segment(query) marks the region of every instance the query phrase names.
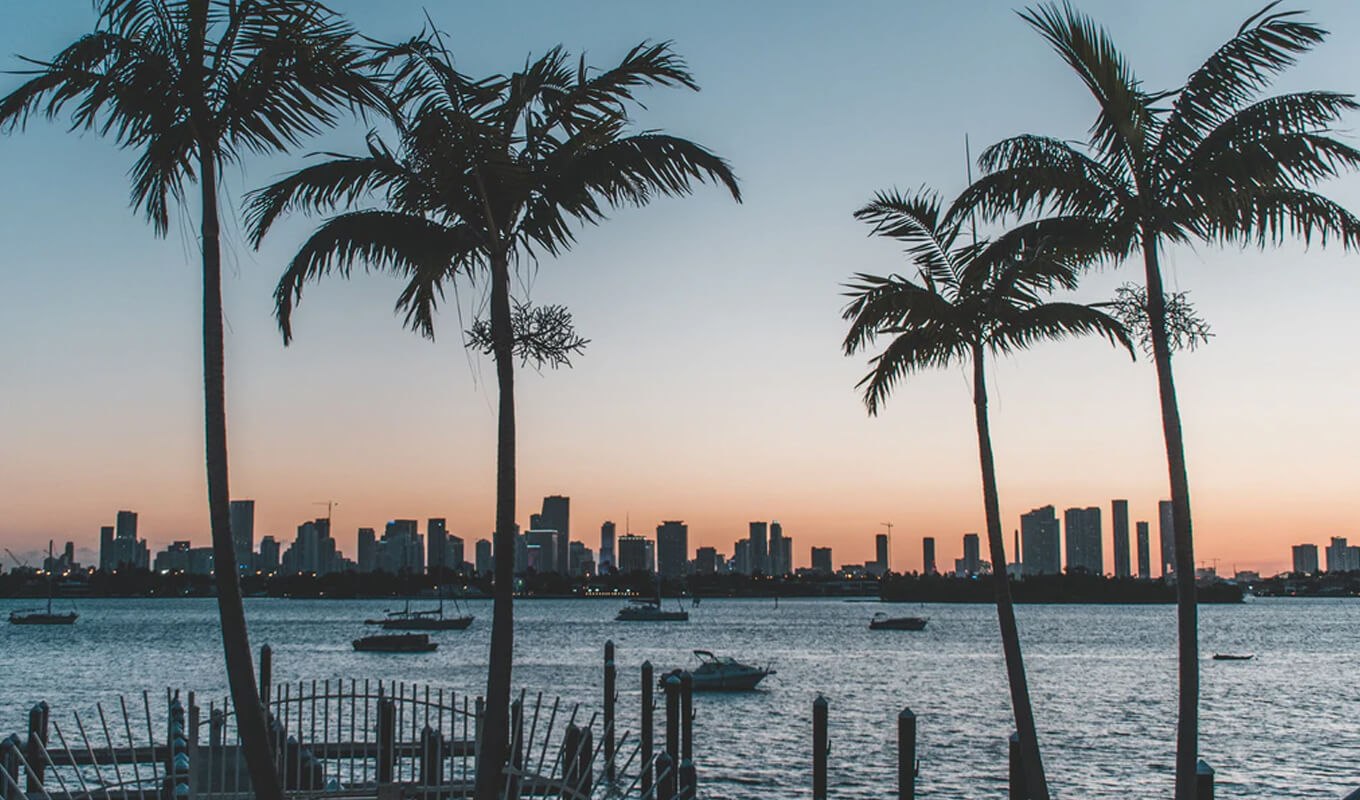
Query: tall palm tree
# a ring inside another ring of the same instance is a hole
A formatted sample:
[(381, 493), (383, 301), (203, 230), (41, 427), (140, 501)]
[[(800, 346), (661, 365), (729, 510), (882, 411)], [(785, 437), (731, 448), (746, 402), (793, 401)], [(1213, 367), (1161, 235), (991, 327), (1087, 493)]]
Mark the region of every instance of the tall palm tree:
[(656, 132), (629, 133), (635, 89), (650, 86), (698, 87), (683, 62), (666, 43), (637, 45), (616, 66), (598, 72), (557, 47), (510, 75), (473, 80), (457, 72), (437, 36), (424, 35), (407, 42), (380, 48), (375, 60), (392, 78), (391, 94), (399, 105), (395, 147), (376, 134), (369, 135), (367, 152), (312, 165), (257, 192), (248, 206), (248, 223), (257, 244), (281, 214), (295, 209), (321, 213), (345, 210), (322, 224), (295, 255), (276, 288), (277, 317), (286, 343), (292, 335), (292, 312), (305, 283), (335, 271), (347, 276), (353, 265), (394, 273), (407, 281), (396, 303), (410, 328), (433, 338), (436, 308), (456, 276), (486, 277), (490, 290), (488, 332), (499, 392), (493, 624), (476, 795), (481, 800), (497, 797), (506, 751), (512, 658), (516, 490), (514, 372), (517, 347), (511, 292), (511, 272), (542, 254), (555, 255), (572, 246), (578, 223), (598, 223), (610, 207), (646, 204), (656, 196), (689, 194), (695, 182), (719, 182), (739, 201), (736, 179), (725, 161), (693, 142)]
[(379, 97), (375, 87), (355, 70), (362, 54), (350, 45), (351, 29), (319, 3), (308, 0), (102, 0), (94, 32), (81, 37), (48, 61), (27, 59), (29, 80), (0, 102), (0, 129), (22, 127), (32, 113), (56, 117), (72, 102), (71, 128), (94, 130), (140, 153), (131, 171), (133, 203), (161, 237), (167, 235), (171, 202), (186, 202), (186, 184), (199, 184), (203, 287), (202, 318), (207, 483), (217, 591), (228, 680), (255, 793), (264, 799), (281, 796), (280, 782), (273, 765), (253, 670), (230, 523), (225, 398), (218, 181), (222, 169), (248, 153), (280, 152), (335, 122), (337, 105), (374, 103)]
[(859, 273), (848, 287), (851, 300), (843, 315), (851, 324), (843, 345), (847, 356), (869, 348), (881, 337), (891, 339), (871, 361), (872, 369), (860, 382), (869, 414), (875, 415), (899, 381), (924, 369), (970, 363), (986, 523), (999, 624), (1012, 703), (1030, 798), (1049, 799), (1009, 585), (987, 408), (985, 360), (988, 355), (1006, 355), (1044, 341), (1096, 333), (1134, 352), (1123, 326), (1097, 306), (1044, 300), (1053, 289), (1075, 289), (1078, 271), (1098, 254), (1108, 233), (1100, 223), (1059, 218), (1036, 221), (1008, 231), (992, 241), (962, 242), (961, 219), (945, 219), (937, 195), (923, 191), (912, 195), (883, 192), (854, 215), (872, 225), (874, 234), (902, 241), (917, 272), (917, 281), (897, 275), (882, 277)]
[(1183, 438), (1172, 368), (1160, 255), (1167, 246), (1188, 242), (1276, 244), (1288, 237), (1341, 241), (1347, 248), (1360, 245), (1360, 221), (1344, 208), (1311, 190), (1320, 182), (1360, 165), (1360, 153), (1331, 137), (1330, 126), (1357, 105), (1352, 95), (1312, 90), (1262, 98), (1271, 78), (1324, 39), (1327, 31), (1271, 4), (1243, 23), (1236, 33), (1173, 91), (1152, 92), (1145, 89), (1107, 32), (1068, 5), (1045, 4), (1021, 13), (1076, 72), (1099, 104), (1086, 146), (1028, 134), (1001, 141), (983, 153), (979, 162), (990, 172), (961, 195), (951, 217), (979, 210), (991, 216), (1035, 210), (1105, 219), (1115, 226), (1110, 254), (1123, 257), (1142, 252), (1172, 502), (1177, 584), (1180, 688), (1175, 787), (1176, 800), (1193, 800), (1197, 754), (1199, 666), (1191, 510)]

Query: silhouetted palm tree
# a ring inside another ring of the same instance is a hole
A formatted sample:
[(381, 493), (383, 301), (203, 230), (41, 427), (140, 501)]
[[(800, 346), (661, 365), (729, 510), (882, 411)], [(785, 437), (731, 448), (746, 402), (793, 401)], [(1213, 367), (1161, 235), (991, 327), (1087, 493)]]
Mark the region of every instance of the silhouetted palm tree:
[(873, 225), (875, 234), (903, 241), (918, 273), (917, 282), (897, 275), (881, 277), (860, 273), (848, 287), (851, 300), (843, 315), (851, 324), (843, 346), (847, 355), (854, 355), (883, 337), (891, 340), (871, 362), (873, 369), (860, 383), (869, 413), (874, 415), (899, 381), (918, 371), (970, 362), (986, 522), (1001, 637), (1017, 730), (1021, 745), (1030, 797), (1046, 800), (1049, 796), (1028, 689), (1008, 579), (987, 410), (984, 358), (1025, 349), (1038, 342), (1095, 333), (1134, 351), (1122, 325), (1095, 305), (1044, 301), (1054, 288), (1075, 289), (1078, 270), (1098, 254), (1107, 232), (1100, 224), (1057, 218), (1030, 223), (1003, 234), (993, 241), (962, 243), (960, 219), (943, 220), (938, 197), (925, 191), (912, 195), (881, 193), (855, 216)]
[(1110, 252), (1120, 258), (1142, 251), (1172, 500), (1178, 606), (1180, 692), (1175, 791), (1176, 800), (1193, 800), (1197, 752), (1198, 655), (1191, 514), (1183, 438), (1174, 383), (1159, 255), (1164, 246), (1197, 240), (1212, 243), (1277, 243), (1288, 237), (1339, 239), (1348, 247), (1360, 244), (1360, 221), (1345, 209), (1311, 190), (1317, 183), (1360, 164), (1360, 153), (1330, 137), (1329, 126), (1357, 105), (1351, 95), (1316, 90), (1261, 98), (1273, 75), (1295, 63), (1297, 56), (1323, 41), (1327, 32), (1291, 13), (1274, 12), (1275, 2), (1245, 21), (1236, 34), (1172, 92), (1148, 92), (1105, 31), (1069, 5), (1045, 4), (1021, 14), (1077, 73), (1098, 103), (1099, 111), (1085, 148), (1057, 139), (1028, 135), (1008, 139), (984, 151), (979, 162), (990, 171), (961, 196), (953, 217), (976, 210), (992, 215), (1040, 210), (1110, 220), (1117, 231)]
[[(247, 210), (252, 237), (258, 243), (280, 214), (294, 209), (321, 212), (351, 209), (324, 222), (295, 256), (276, 289), (277, 316), (286, 342), (291, 336), (291, 314), (305, 283), (335, 271), (347, 276), (353, 264), (397, 274), (408, 281), (397, 302), (408, 326), (428, 337), (434, 336), (434, 315), (446, 288), (460, 274), (488, 278), (490, 290), (488, 337), (499, 389), (494, 605), (484, 723), (476, 792), (480, 800), (500, 795), (501, 766), (505, 763), (512, 659), (516, 486), (514, 388), (516, 341), (511, 304), (512, 268), (571, 247), (577, 223), (598, 223), (612, 206), (646, 204), (656, 196), (688, 194), (694, 181), (718, 181), (740, 200), (736, 180), (725, 161), (693, 142), (655, 132), (628, 133), (634, 90), (651, 85), (698, 88), (686, 67), (666, 43), (637, 45), (615, 68), (593, 71), (557, 47), (512, 75), (473, 80), (458, 73), (435, 37), (424, 36), (380, 50), (375, 61), (392, 76), (392, 95), (400, 107), (396, 147), (370, 133), (367, 153), (312, 165), (256, 193)], [(363, 208), (363, 201), (375, 196), (381, 207)]]
[(351, 29), (318, 3), (303, 0), (103, 0), (94, 32), (81, 37), (49, 61), (26, 59), (32, 78), (0, 102), (0, 126), (13, 129), (35, 112), (54, 118), (73, 102), (72, 127), (111, 136), (123, 147), (140, 151), (132, 171), (132, 201), (162, 237), (168, 232), (170, 201), (185, 202), (186, 183), (200, 187), (203, 296), (202, 304), (207, 482), (216, 580), (228, 679), (255, 793), (262, 798), (279, 798), (281, 790), (268, 745), (265, 720), (255, 682), (230, 528), (217, 182), (223, 167), (247, 154), (283, 151), (334, 122), (336, 104), (375, 102), (375, 88), (355, 70), (361, 54), (350, 46)]

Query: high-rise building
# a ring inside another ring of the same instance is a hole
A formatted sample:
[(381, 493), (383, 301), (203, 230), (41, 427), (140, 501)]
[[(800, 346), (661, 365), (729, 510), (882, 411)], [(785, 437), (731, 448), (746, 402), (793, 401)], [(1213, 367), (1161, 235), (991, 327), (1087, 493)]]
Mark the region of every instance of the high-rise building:
[(357, 534), (357, 567), (359, 572), (366, 573), (376, 571), (378, 567), (377, 560), (376, 533), (372, 527), (360, 527)]
[(1138, 578), (1143, 579), (1151, 579), (1150, 549), (1150, 524), (1146, 521), (1137, 521), (1136, 526), (1138, 573)]
[(1066, 509), (1064, 516), (1064, 525), (1066, 529), (1066, 567), (1068, 572), (1083, 572), (1096, 575), (1103, 575), (1103, 562), (1101, 528), (1101, 509), (1096, 507)]
[(829, 547), (811, 547), (811, 566), (813, 570), (821, 574), (829, 575), (833, 573), (832, 549)]
[(330, 533), (330, 520), (325, 517), (298, 525), (296, 539), (280, 557), (280, 571), (285, 574), (313, 574), (320, 576), (343, 571), (345, 567), (344, 559)]
[(1115, 578), (1126, 578), (1131, 576), (1130, 553), (1130, 539), (1128, 501), (1124, 499), (1114, 499), (1112, 503), (1112, 530), (1113, 564)]
[(598, 570), (600, 574), (608, 574), (609, 568), (617, 566), (615, 550), (615, 524), (611, 521), (605, 521), (601, 527), (599, 556), (598, 561)]
[(936, 542), (934, 537), (924, 537), (922, 541), (923, 553), (923, 560), (922, 575), (928, 575), (937, 574), (936, 559)]
[(557, 549), (554, 560), (558, 572), (567, 573), (569, 566), (570, 508), (570, 497), (558, 495), (544, 497), (542, 504), (542, 528), (557, 531), (556, 545)]
[(780, 560), (784, 570), (782, 574), (791, 574), (794, 572), (793, 553), (793, 541), (791, 537), (784, 536), (781, 541), (780, 552)]
[(266, 575), (278, 572), (280, 564), (280, 546), (273, 536), (266, 536), (260, 538), (258, 555), (255, 560), (255, 566), (256, 570)]
[(700, 547), (696, 549), (695, 568), (695, 573), (702, 575), (710, 575), (717, 573), (718, 557), (716, 549), (712, 547)]
[(880, 573), (885, 573), (890, 569), (889, 560), (890, 556), (889, 551), (889, 542), (887, 534), (877, 534), (875, 538), (875, 561)]
[(1021, 516), (1022, 575), (1027, 576), (1049, 574), (1061, 574), (1060, 528), (1055, 509), (1051, 504), (1031, 511)]
[(981, 574), (980, 540), (978, 533), (968, 533), (963, 536), (963, 559), (965, 572), (972, 577)]
[(680, 578), (687, 572), (688, 560), (688, 537), (687, 526), (681, 521), (664, 521), (656, 530), (656, 547), (659, 574), (664, 578)]
[(405, 572), (420, 574), (424, 572), (424, 548), (422, 538), (418, 532), (418, 521), (413, 519), (400, 519), (387, 522), (382, 538), (376, 543), (375, 552), (376, 569), (396, 575)]
[(456, 568), (457, 564), (451, 565), (447, 563), (447, 533), (446, 522), (445, 518), (430, 518), (427, 522), (426, 540), (427, 552), (426, 564), (429, 574), (438, 576), (446, 569)]
[(131, 539), (135, 540), (137, 537), (137, 522), (138, 516), (136, 512), (128, 510), (121, 510), (117, 512), (116, 521), (116, 538), (121, 539)]
[[(108, 569), (150, 569), (151, 563), (149, 550), (145, 541), (137, 540), (137, 513), (129, 510), (120, 510), (117, 514), (112, 543)], [(103, 540), (103, 534), (101, 530), (101, 545)]]
[(619, 561), (618, 571), (626, 574), (641, 571), (648, 571), (647, 545), (648, 541), (642, 536), (631, 534), (625, 534), (617, 539), (617, 553)]
[(748, 575), (753, 574), (751, 554), (751, 540), (749, 538), (739, 540), (734, 543), (734, 547), (732, 567), (732, 571), (738, 574)]
[(476, 540), (475, 547), (475, 569), (478, 574), (482, 576), (490, 575), (494, 570), (494, 562), (492, 552), (492, 544), (490, 540), (484, 538)]
[(647, 568), (647, 572), (656, 573), (656, 553), (655, 542), (652, 540), (644, 540), (644, 549)]
[(578, 577), (588, 577), (595, 573), (595, 563), (592, 551), (579, 541), (571, 541), (569, 545), (569, 566), (568, 571), (570, 575)]
[(527, 549), (527, 558), (524, 565), (525, 571), (532, 570), (540, 574), (560, 572), (557, 563), (557, 543), (560, 533), (554, 529), (531, 529), (524, 534), (524, 543)]
[(464, 539), (452, 534), (447, 534), (444, 551), (444, 564), (446, 570), (456, 573), (463, 573), (465, 569)]
[(1331, 537), (1331, 544), (1325, 549), (1327, 569), (1327, 573), (1342, 573), (1360, 570), (1360, 547), (1348, 546), (1348, 539), (1344, 537)]
[(253, 555), (255, 547), (254, 527), (255, 503), (254, 499), (232, 500), (229, 506), (230, 526), (238, 569), (242, 572), (249, 571), (252, 567)]
[(100, 553), (99, 568), (103, 571), (110, 571), (117, 568), (115, 544), (115, 526), (101, 526), (100, 531)]
[(749, 554), (750, 566), (750, 574), (770, 574), (770, 566), (767, 545), (767, 523), (762, 521), (751, 521), (749, 525), (749, 534), (750, 550)]
[(1165, 578), (1173, 575), (1175, 571), (1174, 525), (1172, 501), (1163, 500), (1158, 503), (1159, 519), (1159, 531), (1161, 562), (1161, 576)]
[(1319, 561), (1317, 544), (1302, 544), (1292, 546), (1293, 564), (1293, 573), (1305, 575), (1312, 575), (1318, 573)]
[(789, 569), (783, 562), (783, 544), (784, 540), (781, 524), (777, 521), (771, 521), (769, 528), (769, 541), (768, 545), (770, 566), (769, 574), (776, 576), (781, 576), (788, 573)]

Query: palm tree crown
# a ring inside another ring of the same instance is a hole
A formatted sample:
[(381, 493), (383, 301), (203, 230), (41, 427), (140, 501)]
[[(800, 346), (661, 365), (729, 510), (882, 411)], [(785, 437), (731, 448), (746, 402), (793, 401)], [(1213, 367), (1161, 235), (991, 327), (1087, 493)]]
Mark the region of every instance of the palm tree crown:
[(892, 339), (871, 361), (872, 369), (860, 382), (868, 412), (876, 415), (896, 384), (910, 373), (970, 361), (978, 350), (1005, 355), (1040, 341), (1094, 333), (1133, 350), (1123, 326), (1096, 305), (1044, 300), (1053, 289), (1075, 289), (1080, 270), (1099, 255), (1110, 234), (1108, 226), (1071, 218), (1048, 218), (1017, 227), (990, 241), (962, 242), (962, 220), (944, 218), (938, 197), (926, 191), (909, 195), (881, 193), (855, 215), (873, 226), (873, 233), (902, 241), (918, 271), (917, 282), (898, 275), (882, 277), (859, 273), (846, 294), (852, 298), (843, 315), (851, 324), (843, 346), (848, 356), (867, 348), (881, 335)]

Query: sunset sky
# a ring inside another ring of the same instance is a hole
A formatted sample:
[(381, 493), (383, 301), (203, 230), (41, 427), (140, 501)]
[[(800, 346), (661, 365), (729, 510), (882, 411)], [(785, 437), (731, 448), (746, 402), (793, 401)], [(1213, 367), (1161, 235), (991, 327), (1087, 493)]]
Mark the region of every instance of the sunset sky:
[[(522, 277), (521, 297), (569, 305), (590, 348), (570, 371), (519, 371), (519, 517), (524, 524), (546, 493), (572, 497), (572, 535), (595, 549), (602, 520), (650, 534), (663, 519), (685, 519), (692, 544), (730, 552), (750, 520), (780, 520), (802, 567), (812, 545), (832, 545), (836, 564), (870, 559), (879, 522), (894, 522), (894, 569), (920, 569), (920, 537), (935, 536), (941, 565), (961, 555), (961, 534), (984, 528), (969, 380), (962, 370), (925, 375), (901, 385), (879, 418), (868, 418), (855, 387), (867, 359), (843, 357), (840, 284), (854, 272), (906, 271), (901, 251), (850, 216), (878, 190), (929, 185), (951, 196), (965, 185), (965, 134), (974, 150), (1018, 132), (1082, 138), (1096, 107), (1077, 78), (1005, 2), (535, 3), (333, 1), (365, 35), (392, 40), (418, 31), (427, 5), (466, 73), (509, 72), (556, 43), (607, 67), (642, 39), (673, 39), (704, 91), (649, 90), (636, 124), (698, 140), (732, 162), (746, 199), (740, 206), (718, 189), (620, 212), (581, 234), (576, 249)], [(0, 546), (33, 553), (53, 538), (91, 548), (120, 508), (134, 509), (154, 549), (183, 537), (207, 544), (195, 203), (163, 241), (128, 208), (129, 154), (103, 139), (39, 119), (0, 144)], [(272, 315), (272, 287), (315, 220), (289, 218), (254, 252), (241, 237), (240, 196), (306, 162), (308, 151), (360, 149), (367, 126), (352, 122), (286, 156), (250, 160), (227, 173), (227, 371), (232, 497), (257, 500), (256, 534), (292, 540), (297, 524), (326, 512), (316, 501), (334, 500), (336, 539), (352, 558), (357, 527), (441, 515), (467, 541), (490, 535), (494, 500), (495, 384), (491, 361), (463, 351), (459, 331), (484, 303), (481, 287), (468, 288), (444, 312), (434, 344), (403, 329), (391, 310), (400, 284), (380, 275), (308, 287), (294, 319), (295, 343), (284, 349)], [(1210, 344), (1174, 361), (1187, 440), (1198, 558), (1270, 574), (1288, 567), (1289, 544), (1359, 536), (1360, 364), (1353, 342), (1360, 283), (1355, 254), (1291, 245), (1274, 251), (1174, 248), (1163, 264), (1170, 288), (1186, 291), (1216, 333)], [(1021, 513), (1037, 506), (1102, 506), (1107, 570), (1111, 569), (1109, 502), (1128, 497), (1133, 520), (1152, 520), (1168, 486), (1153, 367), (1093, 340), (1044, 345), (994, 366), (989, 387), (1007, 547)], [(1079, 6), (1110, 28), (1149, 89), (1174, 87), (1263, 2), (1082, 0)], [(1276, 82), (1275, 92), (1307, 88), (1360, 91), (1360, 5), (1351, 0), (1310, 0), (1305, 7), (1334, 36)], [(0, 68), (19, 68), (18, 54), (47, 58), (94, 24), (88, 0), (8, 0), (0, 10)], [(1077, 298), (1106, 299), (1121, 282), (1142, 280), (1140, 263), (1090, 275)], [(1351, 209), (1360, 209), (1360, 178), (1351, 177), (1323, 189)], [(20, 77), (0, 74), (0, 95), (17, 88)], [(1341, 135), (1353, 145), (1354, 116)]]

